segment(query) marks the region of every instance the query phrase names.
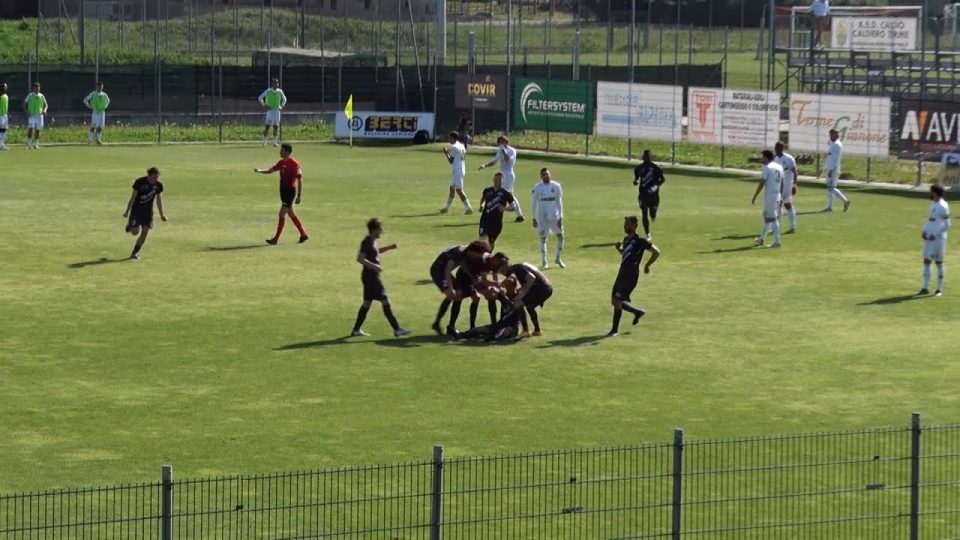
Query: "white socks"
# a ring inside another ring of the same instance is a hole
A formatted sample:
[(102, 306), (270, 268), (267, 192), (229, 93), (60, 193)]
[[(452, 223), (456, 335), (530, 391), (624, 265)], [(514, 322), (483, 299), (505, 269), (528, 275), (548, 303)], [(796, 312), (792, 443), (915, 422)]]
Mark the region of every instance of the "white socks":
[(542, 260), (546, 262), (547, 248), (547, 240), (546, 236), (540, 236), (540, 251)]
[(465, 209), (469, 211), (472, 211), (472, 207), (470, 202), (468, 198), (462, 199), (462, 203)]
[(778, 220), (774, 220), (771, 224), (774, 237), (774, 243), (779, 244), (781, 240), (780, 234), (781, 230), (780, 225)]
[(928, 289), (931, 277), (931, 273), (930, 264), (924, 264), (923, 273), (923, 282), (922, 289)]
[(937, 290), (942, 291), (944, 282), (945, 270), (945, 264), (940, 262), (937, 266)]
[(444, 207), (445, 210), (449, 210), (450, 206), (451, 207), (453, 199), (452, 197), (448, 197), (446, 203)]
[(838, 188), (834, 187), (828, 187), (827, 190), (828, 194), (827, 203), (828, 208), (832, 207), (833, 203), (834, 197), (835, 196), (845, 203), (849, 201), (844, 195)]
[(520, 205), (520, 203), (518, 199), (514, 198), (514, 202), (513, 204), (515, 212), (518, 217), (523, 217), (522, 209)]
[(796, 217), (797, 215), (795, 207), (791, 206), (791, 207), (788, 211), (789, 220), (790, 224), (790, 229), (795, 229), (796, 227)]
[(93, 142), (94, 138), (94, 133), (91, 129), (91, 131), (88, 131), (87, 136), (88, 143), (91, 142)]
[(559, 264), (560, 261), (564, 245), (564, 236), (561, 234), (557, 236), (556, 251), (556, 260)]
[(758, 237), (759, 240), (763, 241), (769, 233), (770, 229), (770, 224), (765, 221), (763, 225), (762, 231)]

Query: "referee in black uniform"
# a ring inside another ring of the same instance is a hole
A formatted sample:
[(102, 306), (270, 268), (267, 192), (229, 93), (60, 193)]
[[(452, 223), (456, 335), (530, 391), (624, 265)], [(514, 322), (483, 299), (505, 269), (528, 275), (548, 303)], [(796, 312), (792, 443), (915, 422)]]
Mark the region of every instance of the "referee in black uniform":
[(407, 336), (411, 332), (399, 326), (390, 306), (386, 290), (381, 281), (380, 276), (382, 269), (380, 258), (381, 253), (398, 248), (396, 244), (379, 247), (377, 241), (383, 233), (382, 223), (376, 218), (372, 218), (367, 222), (368, 234), (362, 242), (356, 259), (363, 267), (361, 275), (361, 281), (363, 285), (363, 302), (359, 310), (351, 336), (356, 337), (370, 335), (362, 330), (362, 326), (373, 300), (381, 302), (383, 311), (394, 332), (395, 337)]
[(621, 265), (612, 290), (612, 298), (611, 302), (614, 308), (612, 327), (607, 336), (612, 337), (617, 336), (619, 332), (619, 324), (624, 310), (634, 315), (633, 324), (637, 324), (646, 311), (630, 304), (630, 295), (638, 283), (641, 261), (644, 251), (648, 251), (652, 254), (644, 266), (644, 273), (648, 274), (653, 263), (658, 259), (660, 252), (657, 247), (647, 240), (636, 234), (638, 223), (637, 216), (626, 216), (624, 220), (624, 231), (626, 235), (622, 242), (616, 243), (615, 247), (621, 255)]
[(647, 241), (651, 239), (650, 230), (650, 221), (656, 220), (660, 198), (659, 190), (665, 181), (662, 169), (651, 161), (651, 150), (644, 150), (642, 157), (642, 163), (635, 168), (634, 172), (635, 178), (632, 184), (640, 186), (638, 199), (642, 215), (642, 222)]

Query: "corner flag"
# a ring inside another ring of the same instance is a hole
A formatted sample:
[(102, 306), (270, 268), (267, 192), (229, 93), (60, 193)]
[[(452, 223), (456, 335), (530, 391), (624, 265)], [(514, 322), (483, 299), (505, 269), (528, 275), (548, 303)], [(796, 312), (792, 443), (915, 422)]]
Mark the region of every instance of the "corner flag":
[(352, 148), (352, 130), (353, 106), (353, 101), (352, 94), (350, 94), (347, 101), (344, 111), (346, 118), (347, 122), (347, 126), (350, 136), (350, 148)]

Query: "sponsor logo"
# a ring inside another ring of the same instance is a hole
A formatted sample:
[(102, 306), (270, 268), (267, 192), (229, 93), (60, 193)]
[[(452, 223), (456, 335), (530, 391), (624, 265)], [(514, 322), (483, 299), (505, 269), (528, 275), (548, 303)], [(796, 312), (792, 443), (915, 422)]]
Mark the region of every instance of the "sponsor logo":
[(796, 118), (795, 125), (801, 127), (822, 129), (826, 131), (834, 129), (839, 132), (840, 140), (846, 142), (875, 143), (879, 145), (885, 145), (889, 143), (889, 134), (885, 132), (871, 132), (867, 124), (867, 118), (863, 113), (832, 115), (818, 115), (815, 110), (816, 106), (811, 107), (813, 100), (799, 99), (794, 99), (791, 105), (796, 112)]
[(709, 110), (714, 106), (716, 99), (716, 92), (705, 92), (695, 91), (693, 94), (693, 104), (695, 108), (698, 127), (702, 128), (706, 127), (707, 123)]
[(960, 112), (928, 110), (908, 110), (904, 116), (900, 132), (900, 138), (904, 141), (918, 141), (922, 143), (960, 145), (960, 123), (958, 119)]
[(364, 121), (355, 116), (351, 122), (350, 126), (352, 130), (357, 131), (362, 130), (366, 132), (415, 133), (418, 129), (418, 116), (380, 115), (369, 115)]
[(472, 81), (467, 84), (467, 94), (473, 98), (495, 98), (497, 95), (497, 84), (491, 81), (490, 76), (487, 76), (484, 81)]
[(543, 91), (538, 83), (531, 82), (524, 87), (521, 93), (521, 115), (524, 122), (527, 122), (527, 113), (548, 114), (552, 116), (583, 118), (586, 114), (586, 104), (577, 102), (543, 99)]

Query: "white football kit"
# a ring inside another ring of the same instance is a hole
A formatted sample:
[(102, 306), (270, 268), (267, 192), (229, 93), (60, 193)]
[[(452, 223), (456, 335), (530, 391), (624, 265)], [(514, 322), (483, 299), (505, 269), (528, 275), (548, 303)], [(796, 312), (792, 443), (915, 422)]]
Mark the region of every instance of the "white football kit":
[(452, 159), (451, 168), (451, 187), (458, 189), (463, 189), (466, 170), (465, 158), (466, 148), (461, 142), (457, 141), (451, 145), (448, 151)]
[(949, 212), (949, 206), (945, 200), (943, 199), (931, 203), (927, 221), (923, 228), (923, 233), (926, 238), (934, 237), (931, 239), (924, 240), (923, 255), (924, 259), (940, 262), (944, 260), (946, 249), (947, 230), (951, 227), (951, 222)]
[(541, 238), (550, 235), (562, 235), (563, 231), (560, 221), (563, 215), (562, 189), (560, 183), (552, 181), (545, 183), (540, 181), (534, 186), (532, 192), (531, 213), (538, 222), (538, 228)]
[(795, 177), (794, 172), (796, 169), (796, 163), (795, 158), (788, 153), (784, 152), (781, 156), (776, 156), (774, 161), (782, 167), (783, 171), (782, 183), (780, 192), (783, 203), (792, 203), (793, 189), (795, 182)]
[(775, 162), (770, 162), (762, 168), (762, 177), (764, 184), (764, 200), (763, 217), (766, 219), (777, 219), (780, 197), (781, 186), (783, 182), (784, 170), (782, 166)]
[(515, 149), (509, 145), (505, 147), (498, 147), (496, 155), (496, 159), (500, 165), (500, 171), (503, 176), (503, 188), (512, 193), (514, 189), (515, 177), (514, 168), (517, 154)]
[(826, 184), (828, 188), (833, 188), (837, 186), (840, 174), (842, 155), (842, 144), (839, 139), (830, 143), (828, 147), (828, 152), (826, 165), (827, 173)]

